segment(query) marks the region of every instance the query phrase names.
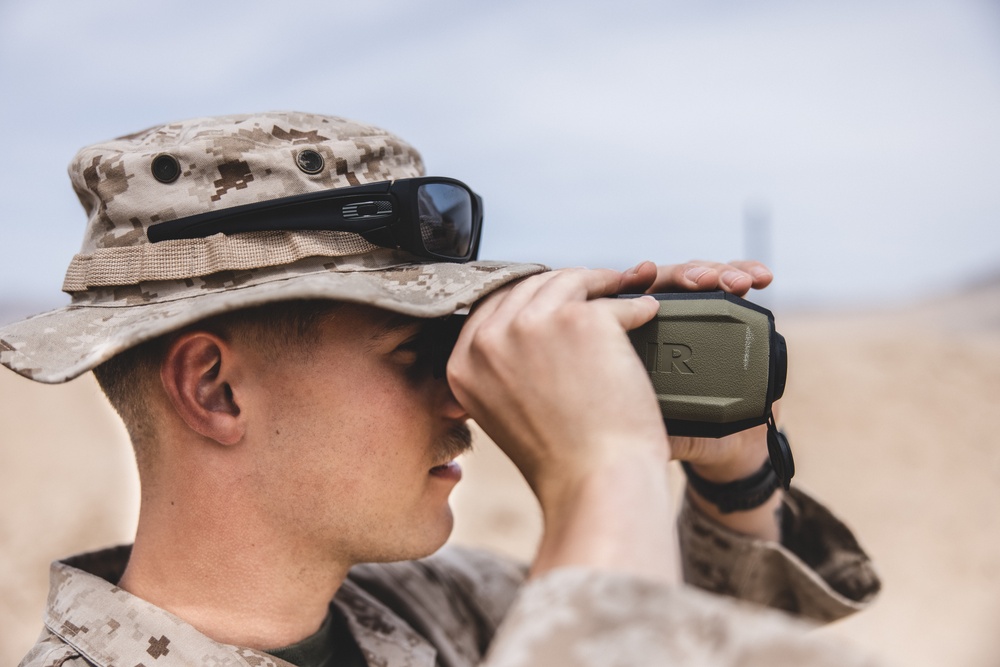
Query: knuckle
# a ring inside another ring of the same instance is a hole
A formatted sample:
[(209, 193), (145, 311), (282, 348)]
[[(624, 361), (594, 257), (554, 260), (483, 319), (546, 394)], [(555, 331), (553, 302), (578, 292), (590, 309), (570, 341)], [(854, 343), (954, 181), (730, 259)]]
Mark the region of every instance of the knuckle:
[(465, 382), (466, 376), (464, 364), (452, 358), (447, 364), (446, 369), (446, 379), (453, 392), (462, 392), (466, 386)]
[(499, 352), (503, 347), (505, 335), (502, 327), (492, 320), (484, 323), (478, 329), (470, 342), (470, 350), (475, 354), (486, 356), (491, 356)]

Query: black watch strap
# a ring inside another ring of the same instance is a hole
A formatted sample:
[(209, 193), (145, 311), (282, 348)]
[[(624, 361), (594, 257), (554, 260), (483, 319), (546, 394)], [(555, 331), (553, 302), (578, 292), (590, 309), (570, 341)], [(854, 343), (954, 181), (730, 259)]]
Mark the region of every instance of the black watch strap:
[(683, 461), (682, 465), (689, 484), (701, 497), (717, 506), (720, 512), (725, 514), (753, 509), (765, 503), (779, 487), (783, 486), (770, 461), (766, 460), (760, 469), (748, 477), (726, 483), (715, 483), (698, 476), (688, 462)]

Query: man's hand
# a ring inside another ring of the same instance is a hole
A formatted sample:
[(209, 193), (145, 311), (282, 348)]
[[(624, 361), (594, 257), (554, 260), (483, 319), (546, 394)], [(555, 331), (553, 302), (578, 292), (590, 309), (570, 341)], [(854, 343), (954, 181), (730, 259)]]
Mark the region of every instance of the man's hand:
[(652, 319), (659, 305), (652, 299), (599, 299), (620, 292), (624, 279), (618, 271), (574, 269), (535, 275), (480, 302), (466, 321), (448, 364), (448, 381), (457, 400), (519, 468), (540, 501), (546, 527), (532, 570), (533, 575), (569, 565), (619, 570), (672, 583), (679, 579), (678, 553), (673, 534), (667, 468), (670, 452), (665, 426), (644, 369), (625, 332)]
[(463, 327), (448, 365), (448, 381), (457, 399), (518, 466), (536, 492), (546, 492), (545, 484), (586, 474), (627, 453), (650, 454), (666, 458), (670, 455), (665, 430), (643, 367), (625, 333), (655, 316), (658, 304), (650, 299), (597, 299), (618, 293), (623, 278), (617, 271), (569, 269), (537, 275), (494, 294), (478, 304)]
[[(614, 568), (669, 581), (677, 581), (677, 553), (673, 538), (666, 463), (672, 451), (647, 375), (625, 332), (651, 320), (659, 305), (649, 299), (600, 299), (622, 293), (721, 289), (739, 295), (771, 283), (771, 273), (758, 262), (709, 263), (697, 262), (661, 267), (646, 261), (626, 272), (572, 269), (539, 274), (497, 292), (478, 304), (463, 327), (448, 364), (448, 381), (458, 401), (516, 464), (539, 499), (545, 519), (545, 533), (532, 569), (534, 575), (565, 565)], [(742, 468), (759, 455), (761, 439), (753, 431), (718, 440), (675, 438), (673, 456), (701, 466), (721, 465), (722, 475)]]
[(765, 265), (756, 261), (734, 261), (727, 264), (723, 263), (696, 260), (681, 264), (656, 266), (653, 262), (644, 261), (623, 273), (622, 293), (651, 293), (666, 292), (722, 290), (737, 296), (743, 296), (751, 289), (763, 289), (771, 283), (773, 275)]

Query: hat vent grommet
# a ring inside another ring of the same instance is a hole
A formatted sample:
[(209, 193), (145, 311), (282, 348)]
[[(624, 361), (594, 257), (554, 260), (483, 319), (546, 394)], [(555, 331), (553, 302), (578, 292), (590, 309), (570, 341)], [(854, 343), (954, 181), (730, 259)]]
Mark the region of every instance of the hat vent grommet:
[(307, 149), (299, 152), (296, 157), (296, 164), (300, 170), (308, 174), (316, 174), (322, 171), (325, 165), (325, 161), (321, 154), (314, 150)]
[(151, 170), (152, 174), (156, 180), (162, 183), (172, 183), (180, 176), (181, 168), (177, 158), (169, 154), (160, 154), (153, 159), (151, 166)]

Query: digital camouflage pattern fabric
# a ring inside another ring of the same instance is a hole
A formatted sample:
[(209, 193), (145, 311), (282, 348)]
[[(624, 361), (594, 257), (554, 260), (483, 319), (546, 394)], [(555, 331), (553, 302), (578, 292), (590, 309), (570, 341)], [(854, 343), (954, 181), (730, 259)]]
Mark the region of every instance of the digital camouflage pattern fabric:
[[(395, 251), (379, 249), (364, 256), (337, 258), (317, 257), (304, 259), (290, 265), (247, 271), (226, 271), (184, 281), (163, 281), (109, 288), (93, 288), (85, 292), (73, 305), (0, 328), (0, 363), (26, 377), (44, 383), (58, 383), (74, 378), (128, 348), (218, 313), (281, 300), (324, 298), (361, 303), (417, 317), (441, 317), (472, 305), (479, 298), (515, 279), (544, 270), (541, 265), (488, 262), (420, 264), (394, 259)], [(381, 259), (384, 265), (379, 269), (366, 268)]]
[[(419, 153), (400, 139), (380, 129), (340, 118), (293, 112), (192, 119), (156, 127), (82, 149), (71, 162), (69, 171), (73, 186), (88, 216), (87, 231), (79, 254), (75, 256), (67, 273), (65, 289), (71, 293), (93, 286), (132, 284), (140, 281), (188, 278), (231, 269), (245, 269), (287, 263), (287, 256), (295, 256), (297, 243), (307, 246), (300, 251), (334, 256), (363, 253), (375, 248), (354, 234), (292, 232), (150, 244), (145, 231), (151, 224), (220, 209), (321, 190), (419, 176), (424, 170)], [(178, 172), (167, 182), (157, 178), (153, 167), (157, 158), (174, 159)], [(307, 151), (321, 156), (323, 169), (304, 171), (299, 158)], [(254, 266), (240, 265), (241, 259), (252, 257), (258, 262)], [(208, 261), (202, 268), (198, 248), (203, 248)], [(117, 266), (123, 258), (129, 262), (128, 272)]]
[[(369, 665), (381, 667), (525, 667), (635, 665), (756, 665), (778, 667), (805, 665), (856, 666), (874, 664), (846, 647), (804, 632), (804, 623), (750, 602), (738, 607), (689, 586), (669, 587), (618, 573), (566, 568), (525, 583), (525, 567), (488, 553), (449, 546), (428, 559), (387, 564), (367, 564), (354, 568), (334, 599)], [(865, 606), (878, 591), (878, 578), (851, 533), (824, 508), (801, 492), (793, 491), (793, 500), (803, 520), (790, 526), (789, 545), (783, 546), (729, 533), (686, 504), (678, 521), (686, 579), (708, 591), (734, 595), (748, 601), (767, 603), (818, 621), (839, 618)], [(215, 642), (176, 617), (114, 586), (125, 567), (130, 548), (120, 547), (53, 564), (44, 632), (20, 667), (199, 665), (257, 667), (288, 664), (264, 652)], [(807, 534), (820, 539), (825, 555), (811, 565), (791, 549)], [(732, 577), (697, 575), (727, 569), (734, 555), (754, 565), (752, 578), (736, 567)]]
[[(424, 175), (422, 157), (404, 141), (381, 129), (337, 117), (291, 112), (199, 118), (159, 126), (82, 149), (69, 166), (71, 181), (88, 217), (83, 244), (69, 266), (63, 287), (73, 298), (69, 306), (0, 328), (0, 364), (36, 381), (54, 383), (72, 379), (127, 348), (219, 312), (285, 299), (324, 298), (362, 303), (418, 317), (440, 317), (466, 307), (506, 283), (545, 269), (542, 265), (487, 262), (460, 264), (421, 263), (408, 253), (376, 247), (357, 234), (328, 231), (265, 231), (149, 243), (146, 233), (151, 224), (225, 208), (328, 189)], [(157, 160), (165, 160), (177, 170), (157, 171)]]

